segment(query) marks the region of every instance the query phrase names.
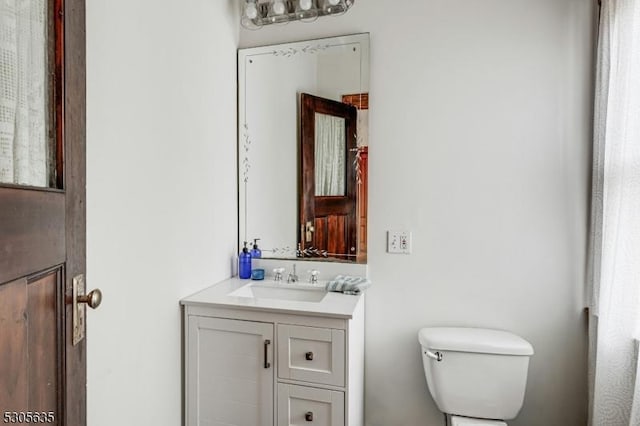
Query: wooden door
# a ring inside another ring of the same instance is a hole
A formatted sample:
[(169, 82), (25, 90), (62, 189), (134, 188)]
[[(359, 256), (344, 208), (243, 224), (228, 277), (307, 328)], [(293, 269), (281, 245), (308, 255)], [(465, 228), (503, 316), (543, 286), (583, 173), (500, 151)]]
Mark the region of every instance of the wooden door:
[[(353, 106), (307, 94), (301, 94), (301, 162), (300, 221), (299, 225), (301, 245), (303, 249), (313, 249), (326, 252), (331, 257), (356, 261), (357, 252), (357, 213), (356, 209), (357, 187), (354, 162), (356, 158), (357, 118), (357, 109)], [(333, 150), (339, 156), (328, 162), (318, 160), (318, 120), (323, 117), (340, 120), (339, 124), (344, 126), (340, 150)], [(342, 183), (333, 189), (321, 190), (321, 184), (318, 180), (320, 168), (340, 163), (338, 172)]]
[(44, 52), (50, 52), (42, 75), (47, 75), (48, 99), (45, 109), (49, 114), (47, 135), (53, 152), (49, 185), (27, 186), (9, 182), (0, 184), (0, 416), (3, 423), (25, 424), (32, 423), (78, 426), (86, 425), (86, 361), (85, 340), (74, 346), (72, 339), (72, 278), (85, 273), (85, 25), (84, 0), (50, 0), (46, 9), (48, 18)]
[(258, 322), (194, 316), (189, 316), (187, 343), (186, 426), (273, 426), (274, 418), (274, 393), (273, 324)]

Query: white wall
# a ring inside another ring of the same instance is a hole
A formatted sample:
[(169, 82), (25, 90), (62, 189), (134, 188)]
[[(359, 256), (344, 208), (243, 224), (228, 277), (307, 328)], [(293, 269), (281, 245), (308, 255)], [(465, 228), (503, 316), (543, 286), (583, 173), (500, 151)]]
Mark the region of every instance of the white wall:
[(236, 144), (236, 52), (238, 33), (235, 0), (193, 0), (183, 3), (165, 0), (87, 0), (87, 122), (87, 200), (88, 286), (101, 288), (105, 297), (100, 309), (88, 313), (88, 424), (92, 426), (135, 425), (181, 425), (181, 337), (179, 299), (205, 286), (229, 276), (237, 239)]
[[(585, 260), (590, 152), (590, 96), (593, 5), (591, 0), (408, 0), (400, 3), (376, 0), (358, 0), (350, 12), (339, 18), (322, 18), (312, 24), (293, 23), (240, 34), (240, 45), (245, 47), (360, 32), (371, 32), (370, 175), (369, 271), (375, 285), (368, 291), (366, 331), (366, 417), (368, 426), (412, 426), (441, 424), (442, 418), (427, 392), (417, 340), (418, 329), (431, 325), (468, 325), (508, 329), (529, 339), (537, 351), (531, 363), (525, 406), (513, 426), (583, 426), (586, 422), (586, 352), (582, 297)], [(413, 254), (409, 256), (385, 254), (386, 229), (407, 229), (413, 232)]]

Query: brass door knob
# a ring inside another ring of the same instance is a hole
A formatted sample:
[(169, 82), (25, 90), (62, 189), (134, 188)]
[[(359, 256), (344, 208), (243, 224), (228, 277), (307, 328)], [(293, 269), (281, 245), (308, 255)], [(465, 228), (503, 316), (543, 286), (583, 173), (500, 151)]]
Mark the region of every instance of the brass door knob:
[(85, 295), (81, 295), (77, 297), (77, 303), (86, 303), (90, 308), (95, 309), (101, 304), (102, 298), (102, 294), (99, 289), (95, 289)]

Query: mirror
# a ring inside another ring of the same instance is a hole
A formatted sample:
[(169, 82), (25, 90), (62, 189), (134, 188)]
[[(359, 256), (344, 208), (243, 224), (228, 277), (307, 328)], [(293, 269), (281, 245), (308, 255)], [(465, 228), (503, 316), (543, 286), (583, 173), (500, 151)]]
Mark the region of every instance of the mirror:
[(303, 257), (308, 260), (366, 262), (368, 153), (369, 34), (345, 36), (238, 50), (239, 121), (238, 173), (239, 189), (239, 246), (258, 237), (263, 258), (295, 259)]

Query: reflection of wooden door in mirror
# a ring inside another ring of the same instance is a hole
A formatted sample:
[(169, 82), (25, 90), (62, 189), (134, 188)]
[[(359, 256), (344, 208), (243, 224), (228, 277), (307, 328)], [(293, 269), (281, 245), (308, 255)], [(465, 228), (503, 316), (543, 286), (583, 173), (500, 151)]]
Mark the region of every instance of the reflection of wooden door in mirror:
[(346, 104), (306, 94), (301, 94), (301, 129), (300, 212), (300, 240), (302, 249), (315, 249), (328, 252), (330, 257), (356, 261), (357, 249), (357, 219), (356, 208), (357, 186), (354, 163), (356, 158), (357, 108)]

